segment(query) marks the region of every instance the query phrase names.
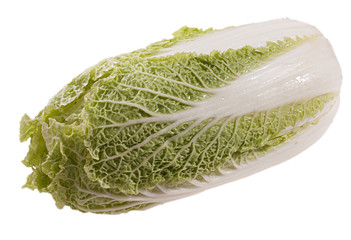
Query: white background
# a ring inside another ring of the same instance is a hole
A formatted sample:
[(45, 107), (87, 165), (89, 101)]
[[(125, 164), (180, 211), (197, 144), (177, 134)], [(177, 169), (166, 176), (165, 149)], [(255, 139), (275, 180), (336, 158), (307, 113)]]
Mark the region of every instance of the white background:
[[(1, 155), (0, 190), (1, 212), (0, 239), (221, 239), (347, 239), (351, 239), (351, 195), (350, 120), (351, 103), (350, 64), (350, 25), (351, 19), (347, 1), (297, 1), (244, 0), (238, 1), (179, 1), (40, 1), (26, 1), (0, 1), (0, 102), (1, 106), (0, 143)], [(340, 109), (332, 125), (324, 136), (314, 145), (304, 152), (284, 163), (249, 177), (188, 198), (168, 203), (146, 211), (136, 211), (120, 215), (103, 215), (85, 214), (66, 208), (58, 211), (50, 194), (44, 194), (21, 188), (31, 170), (20, 163), (28, 149), (28, 142), (20, 144), (18, 138), (19, 120), (25, 112), (34, 117), (58, 90), (86, 68), (105, 58), (134, 50), (156, 41), (171, 37), (171, 33), (183, 26), (206, 28), (211, 27), (218, 28), (279, 18), (284, 17), (295, 19), (317, 26), (331, 42), (341, 65), (344, 75)]]

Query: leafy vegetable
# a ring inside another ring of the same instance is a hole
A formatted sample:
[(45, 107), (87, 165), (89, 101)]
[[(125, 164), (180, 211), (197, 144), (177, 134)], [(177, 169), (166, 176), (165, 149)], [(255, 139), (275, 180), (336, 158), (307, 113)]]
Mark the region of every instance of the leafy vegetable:
[(173, 34), (174, 38), (157, 42), (143, 49), (104, 60), (80, 74), (53, 97), (45, 108), (32, 120), (25, 114), (21, 122), (20, 141), (31, 139), (29, 151), (23, 163), (34, 170), (28, 178), (25, 187), (51, 193), (59, 208), (66, 206), (85, 212), (106, 213), (118, 213), (136, 209), (142, 209), (199, 192), (204, 190), (248, 175), (288, 159), (305, 149), (320, 137), (333, 119), (338, 105), (341, 80), (340, 69), (330, 45), (318, 30), (309, 25), (291, 20), (277, 20), (219, 30), (202, 30), (184, 27)]

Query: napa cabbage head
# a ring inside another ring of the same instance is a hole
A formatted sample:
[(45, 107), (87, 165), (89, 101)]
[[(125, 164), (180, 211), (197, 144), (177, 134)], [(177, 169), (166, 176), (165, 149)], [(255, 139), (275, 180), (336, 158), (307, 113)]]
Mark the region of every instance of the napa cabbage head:
[(197, 193), (204, 190), (251, 174), (286, 160), (302, 151), (313, 143), (325, 132), (337, 110), (341, 80), (340, 69), (330, 44), (315, 27), (296, 21), (283, 19), (217, 30), (210, 29), (206, 30), (184, 27), (173, 34), (174, 38), (157, 42), (143, 49), (106, 59), (89, 68), (70, 82), (51, 99), (46, 107), (33, 119), (26, 115), (22, 118), (20, 130), (20, 141), (31, 138), (29, 151), (22, 163), (33, 169), (24, 187), (50, 193), (59, 208), (66, 206), (85, 212), (106, 213), (116, 213), (145, 208)]

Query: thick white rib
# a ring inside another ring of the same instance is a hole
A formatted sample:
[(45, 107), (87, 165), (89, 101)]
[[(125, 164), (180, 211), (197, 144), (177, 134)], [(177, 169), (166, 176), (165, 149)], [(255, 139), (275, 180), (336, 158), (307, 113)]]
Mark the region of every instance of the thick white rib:
[(195, 119), (221, 118), (227, 116), (231, 116), (235, 117), (254, 112), (267, 111), (276, 107), (297, 102), (328, 93), (338, 93), (341, 85), (341, 71), (333, 51), (328, 41), (324, 37), (320, 36), (311, 39), (305, 42), (296, 48), (280, 56), (258, 68), (248, 73), (241, 76), (234, 81), (228, 83), (225, 87), (217, 89), (211, 89), (213, 96), (210, 98), (194, 104), (191, 109), (177, 113), (158, 116), (158, 121), (175, 121), (180, 120), (187, 121)]
[(280, 20), (275, 20), (258, 23), (244, 25), (236, 27), (232, 27), (206, 34), (200, 37), (185, 41), (168, 48), (160, 50), (160, 53), (154, 57), (173, 55), (179, 52), (193, 52), (207, 54), (214, 50), (223, 51), (230, 49), (237, 49), (249, 45), (255, 47), (265, 46), (267, 41), (273, 41), (282, 40), (286, 37), (295, 38), (296, 36), (303, 37), (309, 37), (313, 35), (322, 35), (315, 27), (298, 21), (286, 19), (278, 19)]
[(339, 91), (341, 83), (341, 73), (339, 65), (328, 41), (324, 37), (319, 37), (310, 40), (293, 50), (260, 67), (230, 83), (226, 87), (218, 89), (213, 97), (200, 102), (193, 108), (188, 111), (195, 111), (190, 115), (202, 115), (206, 114), (208, 117), (232, 115), (238, 116), (253, 112), (269, 110), (273, 108), (287, 104), (296, 102), (302, 99), (309, 99), (320, 95)]

